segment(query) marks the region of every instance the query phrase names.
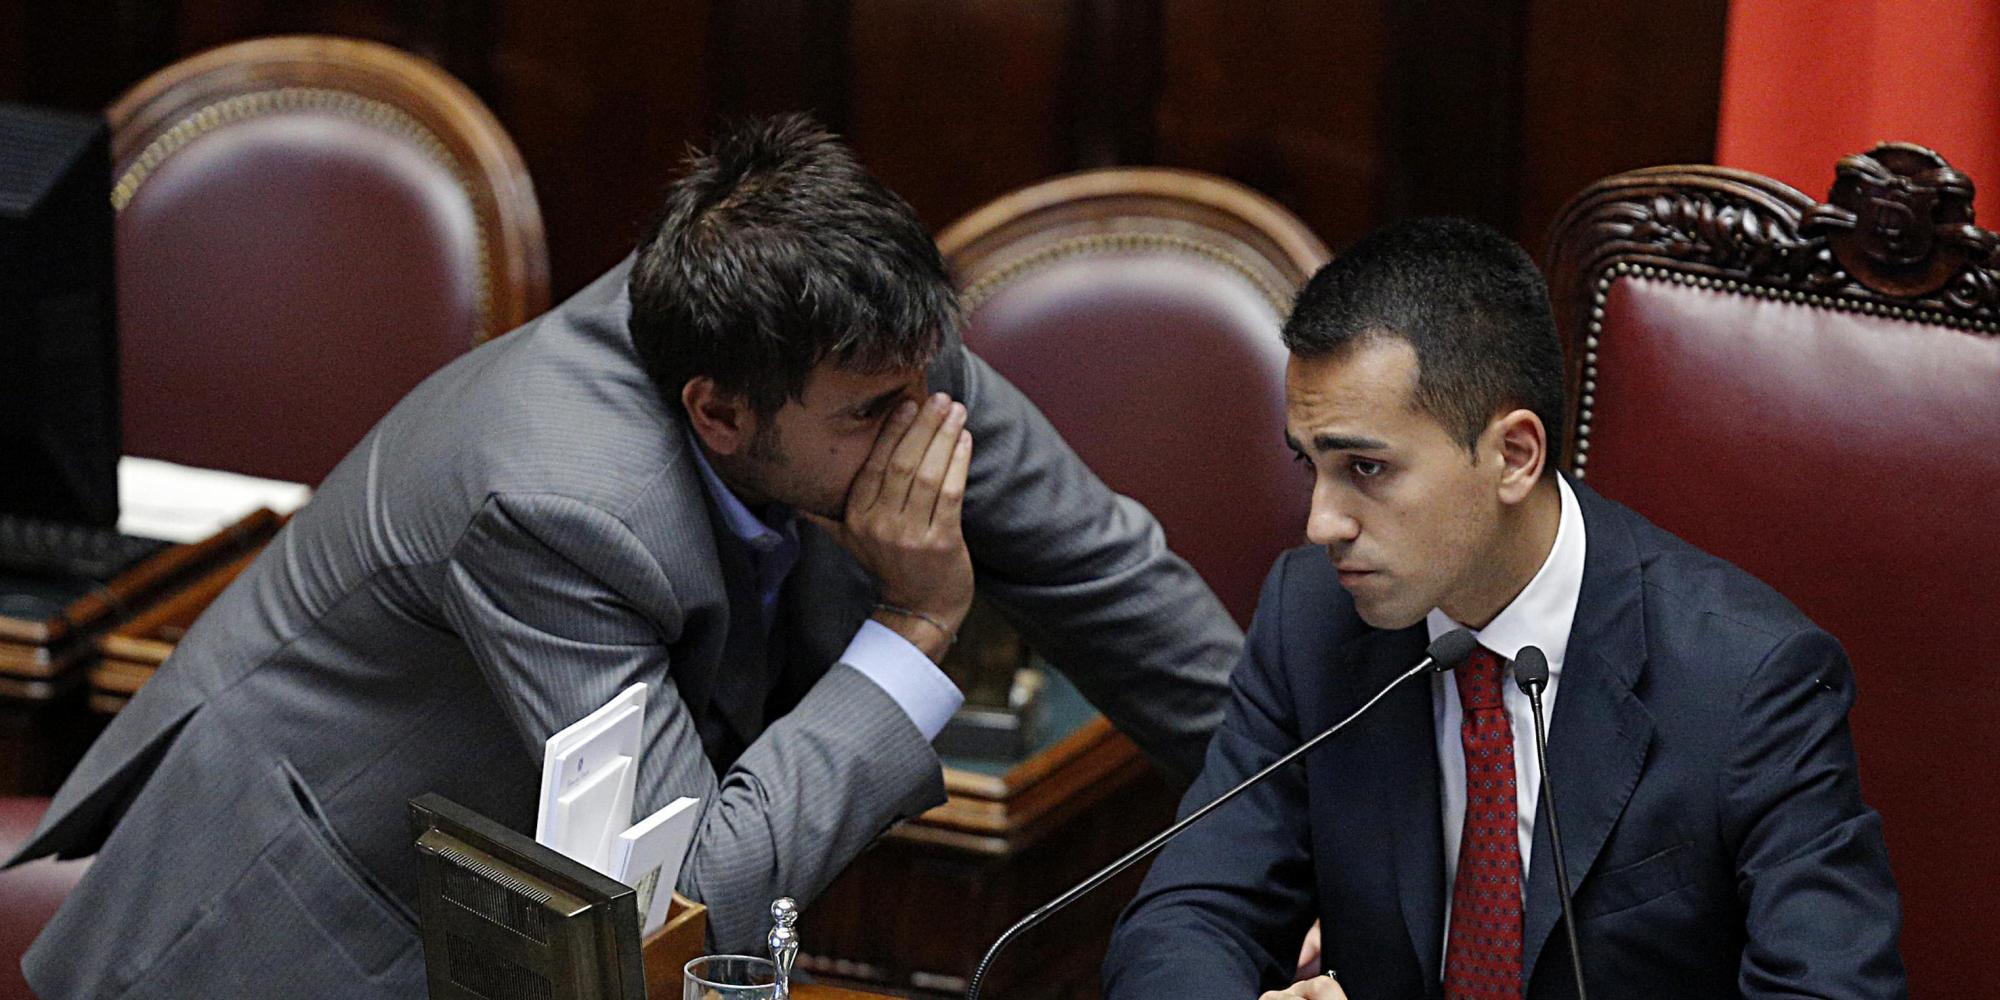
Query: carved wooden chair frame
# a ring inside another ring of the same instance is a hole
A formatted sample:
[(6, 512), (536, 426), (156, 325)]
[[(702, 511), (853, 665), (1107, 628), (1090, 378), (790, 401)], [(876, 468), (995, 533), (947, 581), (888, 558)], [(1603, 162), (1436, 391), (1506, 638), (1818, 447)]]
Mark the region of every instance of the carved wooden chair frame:
[(938, 236), (938, 245), (956, 275), (966, 312), (972, 312), (999, 288), (1049, 263), (1073, 256), (1141, 251), (1186, 254), (1235, 270), (1270, 301), (1279, 316), (1288, 315), (1297, 290), (1330, 256), (1324, 244), (1294, 216), (1263, 195), (1226, 179), (1189, 171), (1158, 168), (1114, 168), (1061, 176), (1003, 196), (957, 221)]
[(548, 308), (549, 271), (543, 222), (526, 169), (516, 147), (487, 108), (460, 82), (426, 60), (378, 43), (319, 36), (285, 36), (258, 39), (219, 47), (171, 65), (135, 85), (108, 110), (114, 161), (113, 205), (121, 211), (159, 165), (202, 135), (266, 114), (305, 109), (352, 119), (401, 137), (453, 174), (475, 213), (482, 267), (481, 321), (469, 347), (512, 329)]
[(1670, 166), (1628, 172), (1599, 181), (1570, 202), (1552, 229), (1551, 271), (1553, 307), (1568, 343), (1569, 435), (1564, 452), (1565, 466), (1581, 477), (1587, 475), (1592, 413), (1598, 404), (1596, 365), (1607, 293), (1618, 277), (1633, 275), (1778, 300), (1963, 329), (1990, 336), (2000, 330), (2000, 235), (1973, 225), (1973, 183), (1931, 150), (1907, 143), (1890, 143), (1841, 159), (1828, 201), (1821, 204), (1787, 185), (1753, 173), (1715, 166)]

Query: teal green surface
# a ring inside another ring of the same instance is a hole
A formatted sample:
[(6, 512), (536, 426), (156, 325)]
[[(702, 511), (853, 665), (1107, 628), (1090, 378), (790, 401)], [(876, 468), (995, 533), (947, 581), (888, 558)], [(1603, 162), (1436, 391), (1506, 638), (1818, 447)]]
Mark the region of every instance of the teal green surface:
[(941, 758), (945, 766), (967, 772), (998, 776), (1004, 774), (1020, 763), (1075, 732), (1098, 714), (1082, 695), (1063, 675), (1037, 660), (1036, 666), (1043, 671), (1046, 681), (1041, 693), (1044, 713), (1040, 736), (1023, 757), (1012, 760), (982, 759), (947, 755)]

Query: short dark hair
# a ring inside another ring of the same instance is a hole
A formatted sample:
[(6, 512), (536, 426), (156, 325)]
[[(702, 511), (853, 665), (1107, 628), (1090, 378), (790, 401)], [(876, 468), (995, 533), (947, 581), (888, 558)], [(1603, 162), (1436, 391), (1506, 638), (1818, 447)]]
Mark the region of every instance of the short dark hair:
[(725, 391), (742, 393), (765, 416), (801, 395), (813, 367), (828, 359), (843, 370), (872, 374), (922, 365), (934, 355), (958, 313), (956, 298), (937, 248), (909, 206), (866, 171), (842, 142), (805, 114), (742, 121), (725, 129), (708, 151), (692, 151), (639, 249), (629, 281), (632, 340), (647, 370), (675, 413), (681, 388), (692, 378), (708, 375)]
[[(1414, 404), (1437, 420), (1470, 450), (1487, 423), (1502, 410), (1525, 407), (1541, 418), (1552, 452), (1561, 442), (1566, 414), (1564, 361), (1544, 278), (1524, 249), (1490, 227), (1457, 218), (1424, 218), (1392, 224), (1373, 233), (1320, 269), (1302, 290), (1282, 332), (1291, 353), (1307, 359), (1335, 355), (1359, 343), (1382, 337), (1404, 340), (1414, 348), (1419, 368)], [(1544, 471), (1553, 475), (1553, 456)]]

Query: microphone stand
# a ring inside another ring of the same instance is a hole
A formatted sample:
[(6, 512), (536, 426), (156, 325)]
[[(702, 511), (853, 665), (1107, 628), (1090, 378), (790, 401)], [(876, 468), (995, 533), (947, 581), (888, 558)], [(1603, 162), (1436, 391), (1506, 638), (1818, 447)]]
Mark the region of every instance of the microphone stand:
[(1571, 887), (1559, 825), (1557, 803), (1546, 755), (1546, 728), (1542, 696), (1548, 677), (1548, 667), (1545, 654), (1538, 647), (1526, 646), (1516, 655), (1515, 666), (1517, 684), (1529, 698), (1535, 724), (1536, 752), (1541, 778), (1541, 794), (1549, 800), (1547, 812), (1562, 914), (1576, 987), (1578, 1000), (1587, 1000), (1581, 957), (1570, 899)]
[[(1360, 708), (1211, 802), (1192, 813), (1009, 927), (986, 952), (970, 980), (965, 1000), (978, 1000), (984, 978), (997, 954), (1014, 939), (1165, 845), (1188, 827), (1317, 746), (1361, 716), (1405, 681), (1426, 672), (1452, 669), (1467, 657), (1476, 643), (1468, 632), (1459, 629), (1435, 641), (1425, 659), (1392, 681)], [(1453, 638), (1463, 634), (1463, 643)]]

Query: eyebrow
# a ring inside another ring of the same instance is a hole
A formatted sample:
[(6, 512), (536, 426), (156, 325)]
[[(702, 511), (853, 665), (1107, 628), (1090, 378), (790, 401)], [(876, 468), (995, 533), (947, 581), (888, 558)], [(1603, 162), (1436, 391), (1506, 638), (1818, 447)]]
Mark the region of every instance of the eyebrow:
[[(1321, 453), (1336, 451), (1387, 450), (1390, 445), (1380, 440), (1366, 437), (1344, 436), (1332, 434), (1318, 434), (1313, 437), (1312, 441), (1315, 451)], [(1284, 440), (1292, 450), (1303, 453), (1307, 450), (1287, 431)]]
[(849, 412), (870, 413), (882, 407), (904, 393), (905, 389), (901, 386), (878, 395), (872, 398), (862, 405), (853, 409)]

